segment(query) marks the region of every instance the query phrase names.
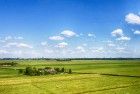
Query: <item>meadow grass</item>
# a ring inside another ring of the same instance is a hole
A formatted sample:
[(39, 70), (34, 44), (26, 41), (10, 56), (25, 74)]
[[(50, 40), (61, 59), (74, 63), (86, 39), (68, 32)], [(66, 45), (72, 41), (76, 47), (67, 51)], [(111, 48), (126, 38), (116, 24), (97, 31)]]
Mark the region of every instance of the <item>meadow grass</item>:
[[(0, 94), (63, 94), (114, 94), (140, 94), (140, 89), (139, 91), (140, 85), (140, 61), (138, 60), (83, 60), (63, 61), (61, 61), (63, 62), (51, 60), (53, 61), (43, 60), (15, 60), (12, 62), (17, 62), (18, 64), (17, 66), (7, 67), (1, 67), (0, 70)], [(30, 66), (39, 68), (48, 66), (53, 67), (58, 67), (63, 68), (61, 67), (68, 68), (66, 69), (71, 68), (74, 73), (72, 74), (58, 74), (54, 75), (38, 76), (31, 76), (19, 75), (18, 73), (18, 69), (25, 69), (26, 66)], [(107, 74), (128, 75), (128, 77), (123, 76), (100, 75), (104, 73)], [(0, 63), (3, 62), (9, 62), (7, 61), (2, 61), (1, 59)], [(130, 76), (135, 76), (133, 77), (129, 77)]]

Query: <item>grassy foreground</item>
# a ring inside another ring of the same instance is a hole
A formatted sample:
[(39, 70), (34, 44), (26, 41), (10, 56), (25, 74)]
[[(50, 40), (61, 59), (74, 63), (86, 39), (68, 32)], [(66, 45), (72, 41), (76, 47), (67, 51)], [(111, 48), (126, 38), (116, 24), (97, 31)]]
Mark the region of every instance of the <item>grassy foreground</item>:
[[(35, 60), (18, 60), (13, 62), (18, 62), (17, 66), (9, 67), (6, 66), (0, 67), (0, 94), (63, 94), (114, 94), (140, 94), (140, 89), (139, 91), (140, 85), (140, 61), (136, 60), (85, 60), (65, 61), (61, 62), (59, 61), (55, 61)], [(18, 69), (23, 69), (27, 66), (37, 67), (39, 68), (47, 66), (54, 67), (60, 67), (71, 68), (74, 73), (72, 74), (59, 74), (55, 75), (39, 76), (31, 76), (19, 75), (18, 73)], [(7, 62), (1, 60), (0, 63), (5, 62)]]

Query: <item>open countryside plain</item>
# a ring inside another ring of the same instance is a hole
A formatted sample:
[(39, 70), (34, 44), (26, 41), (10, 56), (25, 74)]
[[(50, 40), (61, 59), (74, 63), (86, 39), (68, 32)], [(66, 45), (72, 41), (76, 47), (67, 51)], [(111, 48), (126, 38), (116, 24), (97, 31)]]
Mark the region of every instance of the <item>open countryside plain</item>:
[[(140, 85), (140, 61), (138, 60), (79, 60), (65, 61), (45, 60), (14, 60), (13, 62), (19, 63), (15, 66), (2, 66), (0, 69), (0, 94), (63, 94), (113, 94), (140, 94), (140, 89), (139, 91)], [(71, 74), (58, 74), (54, 75), (38, 76), (29, 76), (23, 75), (18, 73), (18, 69), (26, 69), (24, 68), (28, 66), (37, 67), (37, 68), (48, 67), (58, 67), (63, 68), (61, 67), (68, 68), (66, 69), (71, 68), (73, 73)], [(0, 63), (5, 62), (10, 62), (5, 60), (1, 60)]]

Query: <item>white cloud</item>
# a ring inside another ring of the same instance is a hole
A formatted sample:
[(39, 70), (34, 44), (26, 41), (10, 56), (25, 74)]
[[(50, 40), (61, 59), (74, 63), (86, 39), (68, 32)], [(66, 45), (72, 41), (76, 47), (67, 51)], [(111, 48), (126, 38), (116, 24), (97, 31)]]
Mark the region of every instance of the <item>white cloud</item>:
[(89, 33), (88, 36), (90, 37), (94, 35)]
[(16, 50), (18, 51), (11, 51), (9, 52), (13, 55), (17, 55), (18, 56), (24, 54), (25, 52), (21, 50)]
[(93, 34), (91, 33), (88, 33), (89, 38), (90, 37), (95, 37), (93, 38), (97, 37)]
[(45, 41), (43, 42), (41, 42), (42, 47), (43, 46), (46, 46), (47, 44), (47, 42)]
[(16, 46), (19, 47), (30, 48), (34, 48), (33, 47), (27, 44), (24, 43), (20, 43)]
[(0, 40), (0, 42), (5, 43), (3, 42), (7, 42), (4, 40)]
[(7, 54), (9, 52), (5, 50), (0, 50), (0, 54)]
[(14, 49), (10, 50), (6, 50), (8, 51), (4, 54), (0, 54), (0, 57), (6, 58), (9, 57), (9, 58), (13, 57), (18, 58), (16, 57), (22, 58), (20, 57), (25, 58), (30, 58), (41, 57), (40, 53), (39, 53), (34, 50), (30, 50), (28, 49), (24, 50), (20, 49), (21, 50), (17, 49)]
[(129, 53), (129, 51), (127, 51), (125, 47), (117, 47), (116, 49), (116, 53)]
[(47, 49), (46, 49), (44, 50), (46, 54), (47, 53), (51, 54), (55, 51)]
[(75, 50), (78, 50), (80, 52), (85, 52), (85, 51), (84, 47), (80, 46), (79, 46), (75, 48), (77, 49)]
[(52, 36), (48, 38), (51, 40), (64, 40), (64, 37), (58, 36)]
[(15, 39), (21, 40), (25, 38), (18, 36), (20, 37), (15, 37)]
[(117, 37), (122, 37), (123, 35), (123, 30), (121, 29), (117, 29), (111, 32), (112, 36)]
[(101, 53), (105, 52), (103, 47), (98, 47), (100, 48), (95, 48), (91, 50), (93, 53)]
[(140, 16), (133, 13), (130, 13), (125, 16), (125, 21), (131, 24), (140, 24)]
[(61, 34), (67, 37), (71, 37), (76, 35), (76, 33), (70, 30), (63, 30), (65, 31), (61, 32)]
[(122, 47), (118, 47), (115, 49), (120, 50), (124, 50), (126, 49)]
[(115, 40), (126, 41), (131, 40), (131, 38), (126, 36), (123, 34), (123, 30), (121, 29), (118, 29), (114, 30), (112, 33), (111, 31), (112, 36), (117, 37), (117, 39)]
[(11, 42), (9, 43), (7, 43), (6, 46), (3, 47), (9, 47), (14, 46), (22, 48), (33, 48), (33, 47), (27, 44), (23, 43)]
[(7, 36), (6, 38), (5, 36), (5, 40), (11, 40), (13, 38), (11, 36)]
[(139, 35), (140, 35), (140, 31), (138, 30), (137, 29), (134, 33), (134, 34)]
[(19, 36), (19, 37), (5, 36), (7, 37), (1, 38), (0, 37), (0, 42), (4, 43), (5, 42), (10, 41), (21, 40), (25, 38)]
[(88, 45), (85, 43), (81, 45), (86, 46)]
[(106, 40), (108, 41), (103, 41), (101, 42), (108, 43), (112, 43), (112, 41), (110, 40)]
[(56, 47), (60, 48), (64, 48), (69, 45), (67, 44), (69, 43), (64, 42), (62, 42), (57, 45), (56, 46)]
[(40, 57), (40, 53), (37, 52), (33, 50), (11, 50), (7, 55), (11, 57), (11, 56), (14, 57), (18, 57), (21, 58), (19, 57), (27, 58), (31, 58)]
[(19, 44), (16, 42), (9, 42), (11, 43), (7, 43), (6, 46), (3, 47), (6, 47), (17, 46)]
[(113, 47), (117, 46), (116, 45), (112, 43), (109, 43), (108, 46)]
[(7, 40), (5, 41), (10, 40), (16, 39), (14, 40), (20, 40), (25, 39), (23, 37), (19, 36), (18, 37), (6, 36), (4, 40)]
[(127, 41), (132, 39), (130, 37), (122, 36), (122, 37), (116, 39), (116, 40)]

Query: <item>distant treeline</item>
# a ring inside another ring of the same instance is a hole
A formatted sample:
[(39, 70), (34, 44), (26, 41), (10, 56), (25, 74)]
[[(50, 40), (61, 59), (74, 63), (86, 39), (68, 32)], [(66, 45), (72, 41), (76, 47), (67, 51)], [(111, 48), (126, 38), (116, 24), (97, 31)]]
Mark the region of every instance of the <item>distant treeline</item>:
[(78, 60), (140, 60), (140, 58), (0, 58), (0, 60), (52, 60), (61, 61), (65, 61)]
[(1, 64), (0, 62), (0, 66), (14, 66), (18, 64), (14, 62), (2, 62)]

